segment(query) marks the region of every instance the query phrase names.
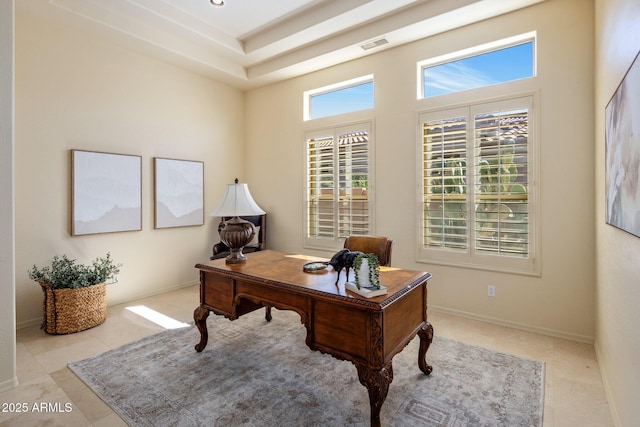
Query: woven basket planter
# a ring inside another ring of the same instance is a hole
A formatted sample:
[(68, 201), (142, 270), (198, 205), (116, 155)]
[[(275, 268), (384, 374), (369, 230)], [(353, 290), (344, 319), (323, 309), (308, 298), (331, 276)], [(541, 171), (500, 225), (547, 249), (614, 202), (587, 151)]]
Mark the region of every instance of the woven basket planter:
[(106, 321), (106, 284), (103, 283), (76, 289), (52, 289), (47, 284), (40, 282), (44, 293), (43, 310), (43, 321), (41, 329), (50, 334), (68, 334), (82, 331), (96, 326)]

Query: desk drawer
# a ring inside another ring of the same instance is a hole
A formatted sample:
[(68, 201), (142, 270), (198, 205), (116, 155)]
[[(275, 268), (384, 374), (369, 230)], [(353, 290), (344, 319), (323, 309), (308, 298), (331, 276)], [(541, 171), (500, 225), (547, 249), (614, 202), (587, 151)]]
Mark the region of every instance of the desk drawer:
[(338, 354), (346, 354), (357, 360), (368, 361), (370, 356), (369, 346), (371, 338), (369, 314), (364, 311), (338, 305), (332, 302), (318, 301), (314, 304), (313, 323), (313, 343), (324, 349), (331, 349)]
[(402, 298), (394, 302), (384, 310), (384, 322), (383, 327), (385, 340), (384, 343), (384, 350), (385, 358), (390, 358), (397, 352), (402, 350), (408, 341), (407, 340), (413, 337), (412, 333), (418, 329), (421, 324), (426, 321), (426, 284), (415, 288)]
[(225, 313), (230, 314), (233, 312), (233, 290), (234, 284), (232, 278), (208, 272), (203, 272), (201, 279), (201, 304), (212, 309)]
[(301, 310), (307, 313), (309, 308), (309, 297), (302, 295), (296, 293), (290, 289), (283, 288), (276, 285), (268, 285), (261, 283), (255, 283), (250, 281), (236, 280), (236, 286), (235, 291), (236, 295), (242, 298), (246, 298), (258, 302), (264, 302), (272, 304), (275, 308), (284, 309)]

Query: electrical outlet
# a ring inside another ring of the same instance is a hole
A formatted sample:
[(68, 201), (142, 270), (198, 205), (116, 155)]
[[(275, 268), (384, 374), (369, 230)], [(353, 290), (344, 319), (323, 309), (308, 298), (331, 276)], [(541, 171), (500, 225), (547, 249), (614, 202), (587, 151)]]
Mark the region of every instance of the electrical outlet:
[(117, 274), (115, 274), (106, 279), (106, 283), (109, 284), (114, 284), (119, 282), (119, 275)]
[(496, 295), (495, 286), (491, 285), (489, 285), (487, 289), (487, 293), (489, 297), (495, 297)]

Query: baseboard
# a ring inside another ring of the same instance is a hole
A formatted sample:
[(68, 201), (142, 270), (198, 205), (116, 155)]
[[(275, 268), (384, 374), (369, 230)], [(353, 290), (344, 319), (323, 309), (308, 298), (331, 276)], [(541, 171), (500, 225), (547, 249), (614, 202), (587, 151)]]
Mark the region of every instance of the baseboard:
[(548, 336), (570, 340), (590, 344), (594, 344), (594, 338), (592, 337), (561, 331), (536, 327), (529, 325), (508, 321), (501, 319), (462, 311), (428, 304), (428, 310), (470, 319), (507, 327)]
[(25, 328), (38, 325), (42, 323), (43, 320), (41, 315), (40, 317), (32, 319), (19, 322), (17, 322), (16, 326), (16, 330)]
[[(134, 297), (117, 300), (112, 301), (108, 306), (110, 306), (128, 303), (136, 300), (146, 298), (165, 293), (196, 285), (199, 284), (199, 280), (194, 280), (192, 281), (186, 282), (172, 286), (155, 290), (151, 292), (143, 294), (135, 295)], [(199, 300), (195, 302), (197, 306), (199, 304)]]
[[(145, 298), (168, 292), (192, 286), (199, 284), (199, 280), (192, 280), (194, 281), (184, 282), (184, 283), (172, 286), (166, 288), (158, 289), (148, 293), (137, 295), (133, 297), (120, 300), (112, 301), (107, 305), (109, 306), (118, 305)], [(36, 318), (19, 322), (16, 325), (16, 329), (20, 329), (33, 326), (38, 325), (42, 323), (42, 317)], [(194, 301), (194, 307), (200, 302), (198, 301)]]
[(619, 416), (611, 388), (610, 383), (608, 379), (606, 371), (602, 362), (603, 358), (597, 339), (594, 344), (595, 351), (601, 377), (603, 384), (608, 405), (610, 409), (610, 414), (612, 418), (613, 423), (615, 427), (622, 427), (623, 425), (619, 417)]
[(17, 376), (14, 376), (14, 377), (8, 380), (1, 382), (0, 383), (0, 392), (8, 391), (9, 390), (15, 388), (19, 384)]

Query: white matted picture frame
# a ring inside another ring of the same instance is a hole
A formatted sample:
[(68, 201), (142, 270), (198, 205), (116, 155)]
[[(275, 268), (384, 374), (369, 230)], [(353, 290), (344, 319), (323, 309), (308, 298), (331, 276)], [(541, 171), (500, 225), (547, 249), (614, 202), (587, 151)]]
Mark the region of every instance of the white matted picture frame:
[(204, 163), (200, 161), (184, 160), (154, 157), (154, 189), (155, 229), (166, 228), (204, 225)]
[(74, 236), (129, 231), (138, 231), (142, 229), (142, 195), (141, 156), (79, 150), (72, 149), (71, 154), (72, 187), (71, 234)]
[(634, 235), (640, 237), (640, 86), (640, 51), (636, 56), (629, 69), (605, 109), (605, 175), (606, 223), (621, 229)]

